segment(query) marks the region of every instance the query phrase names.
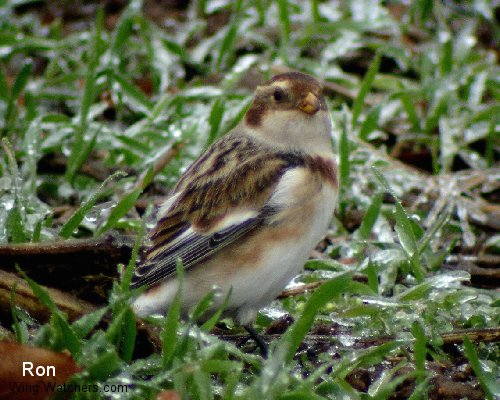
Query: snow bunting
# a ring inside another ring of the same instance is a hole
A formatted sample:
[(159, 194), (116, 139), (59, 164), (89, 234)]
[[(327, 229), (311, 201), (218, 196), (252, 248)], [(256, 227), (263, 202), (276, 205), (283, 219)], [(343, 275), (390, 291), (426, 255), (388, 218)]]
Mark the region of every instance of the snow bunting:
[(301, 269), (313, 249), (326, 232), (335, 206), (338, 188), (337, 171), (331, 144), (331, 122), (320, 84), (313, 78), (298, 71), (278, 75), (256, 89), (253, 103), (240, 123), (229, 133), (217, 141), (198, 158), (179, 179), (170, 197), (160, 209), (158, 222), (148, 235), (149, 241), (136, 268), (132, 283), (133, 288), (146, 286), (147, 290), (133, 300), (133, 309), (139, 317), (166, 312), (177, 291), (176, 262), (180, 259), (185, 270), (182, 297), (182, 308), (185, 313), (215, 287), (219, 290), (212, 310), (218, 309), (231, 289), (225, 313), (241, 325), (249, 325), (255, 318), (258, 310), (272, 301)]

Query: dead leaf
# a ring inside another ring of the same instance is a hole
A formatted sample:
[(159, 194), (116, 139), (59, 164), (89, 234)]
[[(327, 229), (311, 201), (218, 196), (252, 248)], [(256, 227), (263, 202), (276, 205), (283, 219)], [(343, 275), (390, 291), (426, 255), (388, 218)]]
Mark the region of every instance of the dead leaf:
[(45, 349), (21, 344), (13, 342), (0, 341), (0, 400), (6, 399), (14, 399), (18, 400), (31, 399), (47, 399), (51, 398), (57, 385), (61, 385), (65, 383), (70, 376), (81, 370), (69, 355)]

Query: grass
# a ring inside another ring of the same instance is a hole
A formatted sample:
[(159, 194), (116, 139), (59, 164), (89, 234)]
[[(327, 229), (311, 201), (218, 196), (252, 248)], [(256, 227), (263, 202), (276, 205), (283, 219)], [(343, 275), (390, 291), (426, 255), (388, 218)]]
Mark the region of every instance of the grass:
[[(142, 235), (144, 222), (134, 209), (139, 198), (151, 201), (155, 191), (136, 184), (140, 176), (152, 177), (155, 164), (167, 147), (182, 143), (182, 149), (154, 179), (152, 186), (163, 196), (187, 165), (208, 145), (235, 126), (250, 104), (252, 89), (239, 83), (258, 73), (265, 79), (284, 65), (307, 72), (325, 81), (339, 163), (341, 193), (336, 217), (322, 250), (327, 259), (309, 261), (296, 283), (326, 282), (313, 292), (285, 298), (260, 313), (257, 323), (262, 331), (279, 323), (284, 315), (290, 314), (295, 322), (271, 345), (272, 356), (265, 360), (243, 347), (209, 334), (215, 319), (200, 326), (195, 322), (211, 302), (210, 295), (182, 322), (174, 305), (166, 317), (148, 321), (161, 331), (162, 353), (134, 356), (137, 337), (135, 318), (129, 306), (128, 275), (113, 285), (107, 304), (71, 323), (40, 286), (25, 277), (41, 303), (52, 311), (50, 322), (40, 325), (15, 304), (11, 310), (17, 341), (69, 352), (85, 370), (72, 378), (72, 384), (127, 385), (120, 398), (153, 398), (160, 390), (175, 389), (183, 398), (386, 399), (404, 382), (414, 382), (408, 399), (428, 398), (433, 388), (431, 361), (459, 364), (468, 360), (486, 398), (498, 396), (499, 343), (473, 343), (467, 339), (451, 353), (443, 344), (442, 335), (460, 328), (499, 327), (499, 299), (495, 291), (464, 285), (471, 277), (466, 271), (444, 268), (449, 254), (498, 254), (500, 238), (486, 223), (491, 216), (480, 201), (493, 201), (498, 176), (499, 70), (494, 45), (499, 35), (492, 6), (476, 0), (467, 3), (416, 1), (410, 3), (332, 2), (280, 0), (275, 2), (242, 0), (234, 2), (193, 1), (182, 19), (168, 13), (174, 28), (161, 29), (148, 17), (141, 1), (132, 1), (114, 16), (97, 7), (91, 18), (81, 18), (86, 30), (61, 17), (42, 24), (39, 15), (48, 12), (44, 2), (0, 2), (0, 131), (3, 149), (0, 159), (0, 242), (41, 242), (102, 235), (108, 231)], [(325, 351), (314, 345), (306, 335), (324, 325), (336, 330)], [(64, 170), (44, 172), (39, 166), (55, 155), (64, 155)], [(355, 373), (377, 370), (364, 390), (353, 382)], [(391, 337), (377, 346), (356, 347), (356, 341)], [(81, 168), (96, 165), (108, 178), (98, 179)], [(58, 218), (55, 208), (70, 207), (70, 217)], [(74, 398), (97, 398), (95, 393), (77, 393)], [(484, 25), (492, 39), (479, 36)], [(227, 320), (228, 330), (238, 332)]]

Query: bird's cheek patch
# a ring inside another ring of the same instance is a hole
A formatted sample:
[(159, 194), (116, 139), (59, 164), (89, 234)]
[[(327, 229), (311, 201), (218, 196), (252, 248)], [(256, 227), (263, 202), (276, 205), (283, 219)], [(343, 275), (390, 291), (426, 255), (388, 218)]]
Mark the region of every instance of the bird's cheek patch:
[(250, 109), (247, 112), (246, 117), (245, 115), (246, 122), (249, 126), (254, 127), (254, 128), (260, 126), (263, 118), (267, 111), (263, 104), (254, 103)]

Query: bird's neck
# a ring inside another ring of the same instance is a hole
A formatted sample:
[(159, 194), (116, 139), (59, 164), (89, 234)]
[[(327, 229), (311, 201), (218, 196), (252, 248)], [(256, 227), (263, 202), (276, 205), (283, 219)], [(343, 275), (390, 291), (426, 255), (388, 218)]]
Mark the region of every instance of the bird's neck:
[(245, 131), (257, 141), (281, 151), (290, 152), (298, 152), (313, 156), (319, 156), (331, 158), (333, 155), (331, 140), (331, 123), (330, 118), (327, 112), (320, 112), (312, 117), (293, 114), (289, 115), (286, 111), (280, 111), (275, 113), (272, 117), (268, 116), (262, 119), (259, 125), (255, 127), (246, 126)]

